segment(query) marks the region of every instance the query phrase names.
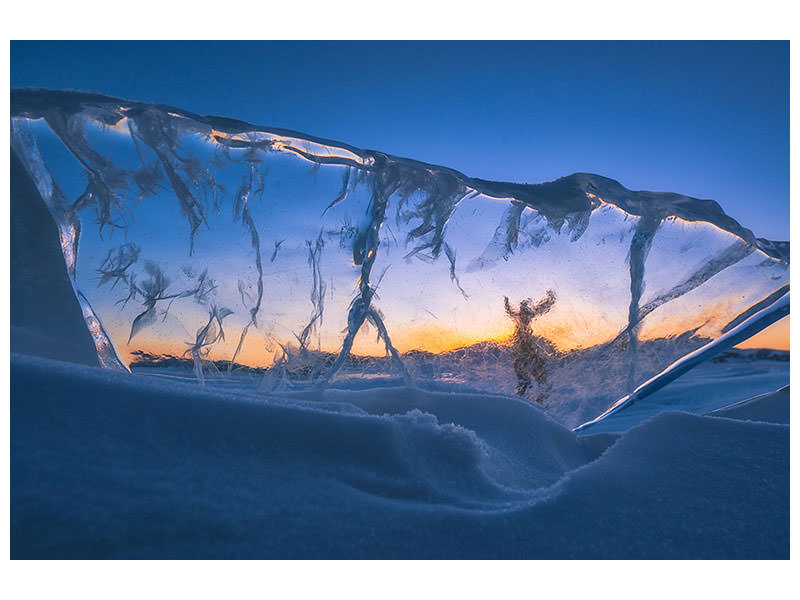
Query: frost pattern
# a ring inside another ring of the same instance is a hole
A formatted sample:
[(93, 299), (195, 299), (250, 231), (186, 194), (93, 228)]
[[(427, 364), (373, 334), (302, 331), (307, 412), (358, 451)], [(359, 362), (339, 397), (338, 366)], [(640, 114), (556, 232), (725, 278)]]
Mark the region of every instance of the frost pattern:
[(537, 403), (542, 404), (549, 388), (545, 387), (547, 380), (546, 364), (548, 355), (552, 356), (554, 352), (554, 347), (545, 340), (534, 336), (531, 324), (534, 319), (550, 311), (556, 300), (556, 296), (552, 290), (548, 290), (544, 298), (531, 307), (531, 298), (521, 301), (518, 310), (512, 309), (507, 296), (503, 299), (506, 312), (516, 325), (512, 337), (512, 351), (514, 358), (514, 368), (518, 381), (515, 393), (520, 396), (525, 396), (532, 383), (533, 378), (542, 388), (536, 398)]

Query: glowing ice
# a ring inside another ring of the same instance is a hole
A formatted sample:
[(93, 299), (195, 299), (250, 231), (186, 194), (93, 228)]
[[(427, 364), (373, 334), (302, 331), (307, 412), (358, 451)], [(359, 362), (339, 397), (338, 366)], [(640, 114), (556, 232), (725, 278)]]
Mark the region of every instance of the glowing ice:
[(199, 380), (235, 381), (264, 390), (331, 385), (370, 385), (391, 382), (522, 395), (543, 403), (553, 416), (572, 426), (586, 421), (684, 357), (703, 356), (754, 333), (788, 312), (788, 244), (758, 239), (725, 214), (715, 202), (666, 193), (635, 192), (599, 175), (575, 174), (550, 183), (527, 185), (473, 179), (453, 170), (278, 129), (267, 129), (223, 118), (197, 116), (177, 109), (73, 92), (15, 89), (12, 93), (12, 145), (56, 221), (65, 262), (103, 366), (140, 369), (168, 366), (192, 367)]

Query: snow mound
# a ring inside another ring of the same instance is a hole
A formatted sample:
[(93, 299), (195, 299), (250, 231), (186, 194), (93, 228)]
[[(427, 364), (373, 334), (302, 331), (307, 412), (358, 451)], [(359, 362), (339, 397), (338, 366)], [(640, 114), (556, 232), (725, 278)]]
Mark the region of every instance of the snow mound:
[(571, 556), (598, 558), (788, 558), (789, 537), (789, 430), (787, 426), (706, 417), (677, 412), (664, 412), (625, 433), (596, 461), (571, 473), (549, 490), (551, 497), (531, 511), (531, 515), (546, 522), (560, 520), (565, 534), (586, 539), (587, 546)]
[(257, 398), (199, 389), (196, 385), (131, 377), (101, 369), (11, 355), (11, 558), (788, 558), (788, 426), (668, 412), (630, 430), (608, 448), (586, 452), (586, 445), (535, 407), (514, 399), (425, 392), (406, 388), (359, 391), (330, 390), (320, 395), (283, 394)]

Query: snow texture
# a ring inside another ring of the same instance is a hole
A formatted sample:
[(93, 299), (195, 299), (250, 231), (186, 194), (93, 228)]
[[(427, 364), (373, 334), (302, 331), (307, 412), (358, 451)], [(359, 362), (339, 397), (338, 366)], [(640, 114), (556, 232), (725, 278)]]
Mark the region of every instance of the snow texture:
[[(537, 405), (520, 399), (393, 388), (353, 391), (332, 390), (246, 398), (192, 385), (12, 354), (11, 371), (11, 557), (17, 559), (66, 558), (710, 558), (789, 558), (789, 425), (741, 420), (759, 417), (763, 399), (749, 404), (750, 415), (728, 412), (725, 418), (665, 411), (620, 435), (598, 434), (581, 438), (548, 418)], [(773, 416), (775, 403), (786, 405), (789, 394), (778, 394), (767, 409)]]

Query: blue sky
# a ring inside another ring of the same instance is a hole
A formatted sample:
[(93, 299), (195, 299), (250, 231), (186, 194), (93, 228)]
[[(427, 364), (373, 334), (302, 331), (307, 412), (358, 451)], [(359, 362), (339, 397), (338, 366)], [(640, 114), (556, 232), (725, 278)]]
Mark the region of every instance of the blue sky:
[(789, 239), (789, 42), (67, 42), (51, 42), (11, 42), (11, 85), (90, 90), (131, 99), (171, 104), (201, 114), (220, 114), (268, 126), (283, 127), (455, 168), (471, 176), (535, 183), (583, 170), (615, 178), (628, 188), (678, 192), (715, 200), (759, 237)]

